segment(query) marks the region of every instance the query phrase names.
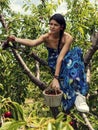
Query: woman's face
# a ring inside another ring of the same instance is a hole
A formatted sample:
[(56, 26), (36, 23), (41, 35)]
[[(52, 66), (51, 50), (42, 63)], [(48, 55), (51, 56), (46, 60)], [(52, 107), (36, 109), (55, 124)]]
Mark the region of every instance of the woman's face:
[(54, 33), (59, 33), (61, 29), (61, 27), (59, 23), (54, 20), (51, 20), (49, 24), (50, 30), (51, 33), (56, 34)]

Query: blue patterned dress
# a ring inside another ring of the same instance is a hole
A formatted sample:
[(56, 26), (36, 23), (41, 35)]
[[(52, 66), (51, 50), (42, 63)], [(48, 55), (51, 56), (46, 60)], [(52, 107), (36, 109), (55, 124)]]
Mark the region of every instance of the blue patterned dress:
[[(59, 81), (61, 89), (62, 91), (63, 89), (64, 95), (62, 99), (62, 106), (65, 111), (67, 111), (71, 109), (74, 104), (74, 103), (76, 96), (76, 92), (80, 92), (81, 94), (85, 96), (87, 94), (88, 90), (88, 86), (86, 80), (85, 68), (83, 60), (83, 55), (82, 50), (78, 47), (73, 48), (72, 50), (68, 51), (68, 52), (65, 56), (62, 63), (60, 72), (59, 76), (60, 80)], [(50, 48), (47, 48), (48, 52), (48, 64), (51, 69), (51, 70), (54, 75), (55, 71), (55, 68), (58, 55), (59, 55), (58, 50)]]

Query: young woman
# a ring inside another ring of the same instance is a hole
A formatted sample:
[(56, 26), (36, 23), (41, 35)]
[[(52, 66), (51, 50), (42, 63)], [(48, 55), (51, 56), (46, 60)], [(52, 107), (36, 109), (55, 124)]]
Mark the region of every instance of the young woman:
[(31, 46), (31, 47), (39, 45), (42, 43), (44, 43), (48, 51), (48, 63), (51, 69), (54, 76), (53, 80), (51, 84), (52, 88), (56, 89), (60, 89), (63, 90), (65, 96), (63, 96), (62, 100), (62, 104), (64, 111), (69, 111), (74, 104), (75, 103), (77, 110), (79, 110), (81, 112), (89, 112), (89, 108), (86, 103), (85, 99), (85, 95), (86, 95), (88, 91), (88, 87), (86, 82), (86, 78), (84, 70), (84, 66), (82, 58), (82, 52), (80, 48), (76, 47), (74, 49), (70, 50), (71, 45), (73, 41), (73, 39), (71, 35), (69, 33), (65, 32), (64, 32), (66, 28), (66, 22), (64, 18), (61, 14), (54, 14), (50, 19), (49, 21), (50, 31), (45, 34), (41, 35), (40, 37), (34, 40), (27, 39), (23, 39), (13, 36), (9, 36), (8, 40), (10, 41), (14, 41), (27, 46)]

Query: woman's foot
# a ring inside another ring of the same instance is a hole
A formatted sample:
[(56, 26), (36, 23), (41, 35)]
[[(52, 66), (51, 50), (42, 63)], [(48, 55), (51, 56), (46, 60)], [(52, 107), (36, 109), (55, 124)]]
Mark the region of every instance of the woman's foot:
[(83, 94), (77, 93), (77, 96), (75, 102), (76, 109), (81, 112), (89, 112), (89, 106), (87, 105), (85, 96), (81, 95)]

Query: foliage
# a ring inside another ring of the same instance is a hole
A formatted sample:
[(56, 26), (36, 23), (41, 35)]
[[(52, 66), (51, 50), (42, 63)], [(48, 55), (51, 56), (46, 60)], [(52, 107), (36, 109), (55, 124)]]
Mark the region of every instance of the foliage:
[[(68, 22), (68, 23), (67, 27), (69, 32), (71, 32), (74, 37), (75, 41), (73, 45), (73, 46), (77, 46), (77, 45), (81, 47), (84, 53), (84, 57), (88, 49), (92, 44), (90, 40), (90, 36), (93, 32), (94, 30), (97, 31), (98, 31), (98, 3), (95, 3), (92, 5), (89, 0), (66, 0), (67, 2), (68, 11), (65, 17)], [(92, 113), (98, 116), (98, 108), (95, 104), (97, 103), (98, 99), (98, 81), (97, 83), (98, 75), (98, 67), (97, 63), (98, 51), (97, 51), (92, 58), (91, 63), (91, 79), (89, 91), (90, 96), (88, 102), (89, 100), (89, 103)]]
[(9, 112), (11, 112), (11, 117), (15, 119), (16, 120), (24, 120), (23, 111), (20, 105), (16, 102), (12, 102), (10, 98), (6, 98), (0, 97), (0, 116), (4, 116), (4, 113)]
[[(24, 73), (24, 72), (16, 60), (10, 48), (8, 48), (5, 50), (0, 49), (0, 88), (0, 93), (1, 97), (0, 104), (0, 112), (1, 116), (5, 111), (11, 110), (15, 118), (8, 119), (4, 122), (4, 126), (0, 128), (0, 130), (16, 130), (19, 128), (23, 127), (27, 130), (32, 130), (36, 128), (30, 128), (33, 126), (40, 130), (48, 129), (59, 130), (71, 130), (73, 129), (69, 123), (74, 117), (77, 122), (78, 126), (80, 130), (88, 129), (83, 120), (80, 113), (78, 113), (74, 107), (71, 111), (71, 116), (68, 115), (65, 121), (66, 116), (61, 113), (56, 120), (54, 120), (51, 113), (49, 108), (44, 104), (43, 99), (42, 93), (36, 85), (32, 83), (28, 77)], [(38, 5), (34, 5), (31, 1), (26, 0), (23, 9), (26, 11), (30, 10), (31, 14), (24, 15), (19, 13), (12, 12), (9, 6), (9, 0), (0, 0), (0, 14), (2, 13), (8, 26), (8, 32), (0, 25), (0, 43), (6, 39), (8, 35), (13, 34), (19, 37), (33, 39), (37, 37), (41, 34), (46, 32), (48, 29), (48, 19), (54, 12), (58, 6), (64, 0), (58, 0), (58, 3), (55, 3), (51, 0), (50, 3), (46, 1), (41, 1), (42, 3)], [(67, 27), (66, 31), (70, 33), (74, 36), (75, 41), (72, 47), (79, 45), (83, 50), (84, 54), (88, 51), (87, 50), (91, 45), (90, 36), (94, 28), (98, 32), (98, 4), (92, 4), (87, 0), (66, 0), (67, 4), (68, 11), (64, 16), (67, 22)], [(98, 54), (98, 50), (94, 55), (91, 62), (92, 67), (91, 70), (91, 81), (90, 86), (88, 103), (91, 109), (88, 117), (95, 130), (98, 130), (98, 124), (97, 120), (98, 116), (98, 77), (98, 59), (97, 61)], [(41, 58), (45, 60), (47, 59), (47, 52), (44, 44), (37, 47), (31, 48), (20, 45), (17, 43), (14, 44), (19, 53), (22, 57), (34, 75), (36, 71), (35, 68), (36, 61), (31, 57), (31, 53), (34, 52)], [(40, 79), (48, 84), (49, 84), (52, 79), (52, 76), (49, 70), (43, 66), (40, 65)], [(33, 104), (25, 104), (25, 98), (33, 98)], [(22, 104), (22, 106), (18, 104)]]
[(85, 52), (91, 44), (90, 41), (90, 34), (91, 34), (93, 29), (94, 29), (98, 30), (98, 9), (97, 11), (98, 5), (92, 5), (89, 0), (74, 0), (76, 1), (72, 0), (73, 1), (67, 0), (68, 1), (67, 6), (68, 4), (68, 12), (66, 16), (69, 22), (69, 26), (67, 27), (70, 27), (70, 30), (73, 35), (75, 39), (75, 44), (81, 46), (84, 50)]
[[(54, 9), (56, 5), (50, 3), (49, 5), (47, 2), (45, 8), (44, 6), (43, 8), (41, 4), (37, 6), (36, 6), (32, 4), (31, 9), (32, 15), (25, 15), (17, 14), (13, 12), (9, 13), (5, 19), (7, 21), (8, 29), (9, 27), (8, 34), (6, 35), (13, 34), (19, 37), (28, 38), (34, 39), (35, 38), (46, 31), (47, 30), (43, 28), (46, 26), (47, 27), (48, 22), (44, 23), (46, 22), (44, 21), (48, 21), (48, 17), (52, 14), (47, 13), (50, 9), (52, 13), (53, 7)], [(1, 58), (1, 64), (2, 68), (0, 69), (4, 70), (0, 75), (0, 77), (2, 77), (1, 81), (0, 81), (6, 91), (0, 90), (2, 91), (1, 93), (7, 97), (11, 96), (11, 99), (20, 103), (24, 102), (24, 97), (26, 97), (27, 93), (27, 84), (31, 83), (27, 76), (23, 74), (24, 72), (17, 63), (17, 62), (12, 53), (9, 47), (8, 51), (3, 50), (2, 49), (0, 54)], [(19, 46), (17, 43), (16, 47), (19, 51), (21, 55), (30, 69), (31, 69), (32, 73), (35, 74), (35, 62), (33, 58), (31, 57), (30, 56), (31, 52), (33, 51), (40, 56), (46, 60), (47, 54), (44, 50), (45, 48), (43, 45), (39, 47), (35, 48), (31, 48), (22, 46)], [(52, 76), (45, 77), (46, 73), (45, 75), (46, 72), (42, 71), (41, 74), (41, 79), (45, 81), (46, 81), (45, 79)], [(2, 30), (1, 37), (3, 43), (3, 39), (7, 36), (3, 34), (7, 34), (6, 33), (2, 26), (1, 28)], [(27, 9), (28, 5), (24, 5), (25, 10)], [(42, 8), (40, 12), (40, 10), (41, 6)], [(40, 53), (39, 50), (39, 49), (41, 49)], [(41, 67), (42, 69), (43, 71), (43, 67)], [(52, 4), (52, 8), (51, 6)], [(3, 80), (4, 79), (6, 80)]]
[[(1, 103), (2, 108), (1, 106), (2, 113), (1, 111), (2, 115), (3, 115), (4, 112), (10, 110), (12, 113), (12, 117), (10, 118), (4, 118), (4, 121), (2, 127), (1, 126), (0, 130), (6, 130), (4, 129), (9, 130), (15, 130), (23, 128), (26, 130), (31, 130), (35, 129), (42, 130), (47, 130), (45, 129), (50, 130), (50, 129), (59, 130), (63, 130), (61, 129), (68, 130), (73, 130), (73, 129), (69, 122), (71, 121), (71, 117), (68, 116), (66, 120), (66, 121), (61, 120), (64, 118), (64, 114), (62, 113), (61, 112), (58, 116), (58, 119), (57, 120), (53, 119), (51, 113), (49, 112), (49, 108), (47, 106), (42, 106), (42, 103), (38, 102), (33, 103), (35, 102), (34, 101), (31, 103), (33, 104), (31, 104), (27, 102), (24, 106), (25, 107), (21, 109), (20, 105), (17, 103), (13, 102), (9, 99), (3, 99), (3, 101)], [(48, 112), (48, 118), (47, 115), (44, 115)], [(26, 116), (23, 116), (23, 112), (24, 114)], [(24, 110), (24, 111), (21, 110), (25, 109)], [(47, 107), (47, 109), (45, 108)]]

